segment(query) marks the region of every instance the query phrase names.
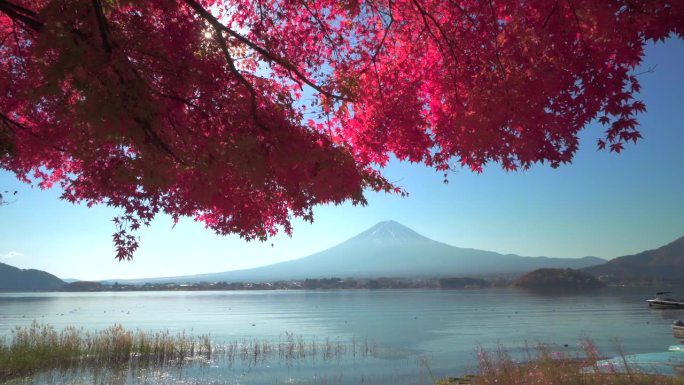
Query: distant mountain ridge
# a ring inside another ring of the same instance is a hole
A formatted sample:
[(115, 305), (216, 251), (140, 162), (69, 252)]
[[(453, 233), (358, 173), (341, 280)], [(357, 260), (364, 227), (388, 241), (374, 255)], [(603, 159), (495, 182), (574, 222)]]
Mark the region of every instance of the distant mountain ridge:
[(606, 280), (632, 280), (645, 279), (678, 280), (684, 279), (684, 236), (683, 236), (666, 245), (656, 249), (644, 251), (636, 254), (618, 257), (600, 265), (585, 268), (584, 270), (596, 276), (602, 276)]
[(255, 282), (333, 277), (373, 278), (377, 277), (434, 278), (473, 275), (477, 276), (514, 273), (518, 274), (545, 267), (554, 268), (581, 268), (606, 262), (597, 257), (572, 258), (524, 257), (512, 254), (504, 255), (489, 251), (456, 247), (432, 240), (394, 221), (384, 221), (350, 239), (323, 251), (298, 259), (256, 268), (201, 275), (118, 281), (131, 283), (154, 282), (215, 282), (219, 281), (234, 282)]
[(54, 275), (44, 271), (32, 269), (20, 269), (0, 262), (0, 290), (11, 291), (27, 290), (31, 291), (52, 290), (56, 290), (62, 287), (66, 283)]

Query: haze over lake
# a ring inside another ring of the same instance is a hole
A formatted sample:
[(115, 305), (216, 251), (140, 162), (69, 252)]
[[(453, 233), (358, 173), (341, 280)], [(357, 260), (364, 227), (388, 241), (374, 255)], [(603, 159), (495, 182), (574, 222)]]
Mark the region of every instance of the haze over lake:
[[(243, 292), (11, 293), (0, 293), (0, 336), (9, 336), (16, 325), (28, 325), (35, 320), (58, 327), (75, 326), (97, 331), (118, 322), (128, 329), (183, 331), (210, 335), (215, 343), (229, 343), (233, 341), (282, 341), (287, 332), (306, 340), (348, 346), (372, 346), (372, 352), (352, 358), (350, 351), (326, 361), (303, 360), (287, 363), (274, 359), (258, 365), (231, 365), (218, 361), (203, 366), (191, 365), (182, 370), (176, 368), (148, 373), (125, 375), (118, 383), (207, 383), (274, 384), (278, 383), (413, 384), (430, 383), (430, 372), (435, 376), (459, 375), (474, 370), (477, 364), (475, 350), (478, 345), (491, 350), (499, 344), (505, 345), (515, 354), (521, 353), (526, 344), (552, 343), (559, 352), (575, 353), (583, 336), (593, 339), (605, 355), (613, 355), (617, 339), (626, 353), (661, 351), (674, 342), (669, 326), (673, 319), (684, 318), (684, 311), (651, 311), (643, 300), (652, 296), (652, 288), (616, 288), (612, 287), (589, 294), (559, 295), (542, 295), (514, 289), (446, 290), (253, 291)], [(84, 379), (74, 378), (70, 382), (60, 377), (60, 383), (81, 383)]]

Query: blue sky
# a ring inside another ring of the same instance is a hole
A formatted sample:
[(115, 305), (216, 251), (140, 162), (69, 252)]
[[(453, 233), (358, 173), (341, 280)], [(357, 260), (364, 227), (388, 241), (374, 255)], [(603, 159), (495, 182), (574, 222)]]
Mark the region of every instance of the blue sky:
[(449, 184), (443, 184), (441, 174), (420, 166), (393, 162), (386, 169), (384, 175), (409, 191), (410, 197), (369, 193), (369, 206), (323, 206), (315, 208), (315, 223), (295, 222), (293, 237), (278, 236), (266, 243), (242, 241), (238, 236), (218, 237), (190, 219), (181, 221), (174, 229), (170, 218), (161, 216), (141, 232), (141, 246), (132, 262), (116, 262), (111, 237), (114, 229), (111, 219), (117, 212), (105, 207), (74, 206), (58, 199), (61, 192), (55, 189), (44, 191), (21, 184), (9, 173), (0, 170), (0, 190), (20, 190), (13, 204), (0, 207), (0, 261), (17, 267), (42, 269), (64, 278), (94, 279), (151, 277), (224, 271), (258, 266), (309, 255), (343, 241), (380, 221), (393, 219), (433, 239), (453, 245), (529, 256), (578, 257), (593, 255), (607, 259), (658, 247), (684, 235), (684, 71), (684, 41), (670, 39), (666, 43), (648, 47), (643, 69), (655, 67), (654, 72), (641, 75), (642, 97), (649, 110), (639, 118), (644, 139), (635, 145), (629, 145), (621, 155), (597, 150), (595, 143), (603, 131), (598, 124), (583, 130), (581, 146), (572, 164), (554, 170), (541, 164), (526, 172), (505, 173), (493, 165), (479, 175), (464, 170), (451, 175)]

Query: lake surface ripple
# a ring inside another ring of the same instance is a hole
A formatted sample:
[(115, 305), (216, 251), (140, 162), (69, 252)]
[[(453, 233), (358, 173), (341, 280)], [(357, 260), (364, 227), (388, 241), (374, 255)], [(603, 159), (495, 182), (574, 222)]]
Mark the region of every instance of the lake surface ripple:
[[(502, 344), (514, 355), (539, 342), (553, 344), (555, 350), (575, 354), (583, 337), (591, 338), (606, 356), (615, 354), (618, 346), (627, 353), (662, 351), (675, 342), (669, 326), (673, 320), (684, 318), (684, 310), (650, 310), (645, 301), (653, 295), (654, 288), (607, 288), (591, 293), (567, 295), (543, 295), (514, 289), (499, 288), (476, 290), (386, 290), (169, 292), (40, 293), (0, 293), (0, 336), (10, 337), (13, 327), (30, 325), (34, 320), (60, 328), (72, 326), (99, 331), (116, 323), (130, 330), (184, 332), (196, 335), (209, 334), (215, 344), (237, 349), (234, 358), (218, 354), (210, 360), (196, 360), (177, 366), (147, 368), (143, 366), (101, 370), (73, 370), (67, 373), (51, 372), (14, 382), (20, 384), (250, 384), (430, 384), (433, 377), (462, 374), (475, 371), (477, 365), (476, 348), (493, 349)], [(289, 337), (313, 348), (315, 353), (292, 359), (284, 359), (276, 347)], [(269, 345), (276, 350), (255, 360), (240, 358), (239, 349), (255, 342)], [(325, 349), (335, 349), (326, 357)]]

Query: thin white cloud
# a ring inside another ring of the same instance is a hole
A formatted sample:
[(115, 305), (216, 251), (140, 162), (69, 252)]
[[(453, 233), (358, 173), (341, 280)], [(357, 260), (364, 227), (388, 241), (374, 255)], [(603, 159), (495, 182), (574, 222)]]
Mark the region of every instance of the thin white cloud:
[(2, 258), (13, 258), (23, 256), (23, 253), (22, 253), (15, 251), (11, 251), (7, 253), (2, 255)]

